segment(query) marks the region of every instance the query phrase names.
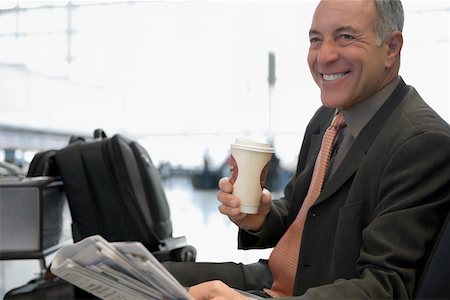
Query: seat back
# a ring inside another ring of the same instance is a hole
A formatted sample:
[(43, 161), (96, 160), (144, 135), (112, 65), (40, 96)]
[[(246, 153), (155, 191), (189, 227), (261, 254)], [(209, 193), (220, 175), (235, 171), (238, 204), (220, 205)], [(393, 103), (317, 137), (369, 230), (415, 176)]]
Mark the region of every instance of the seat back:
[(416, 288), (414, 299), (450, 299), (450, 215), (449, 213), (446, 219), (425, 267), (421, 278)]

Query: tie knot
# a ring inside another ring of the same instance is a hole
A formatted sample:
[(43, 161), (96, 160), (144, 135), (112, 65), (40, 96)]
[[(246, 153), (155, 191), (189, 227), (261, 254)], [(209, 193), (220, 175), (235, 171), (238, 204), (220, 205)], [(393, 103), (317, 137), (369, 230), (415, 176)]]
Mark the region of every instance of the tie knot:
[(331, 127), (333, 127), (337, 129), (338, 130), (344, 127), (345, 126), (345, 122), (343, 113), (344, 112), (340, 111), (334, 117), (331, 123)]

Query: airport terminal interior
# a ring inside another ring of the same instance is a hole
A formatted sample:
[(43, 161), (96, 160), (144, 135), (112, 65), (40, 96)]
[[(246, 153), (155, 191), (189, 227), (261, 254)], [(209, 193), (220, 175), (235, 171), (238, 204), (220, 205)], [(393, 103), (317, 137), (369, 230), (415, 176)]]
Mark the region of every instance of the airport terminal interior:
[[(271, 249), (246, 251), (237, 249), (236, 227), (218, 211), (217, 181), (230, 173), (229, 156), (230, 145), (238, 136), (268, 141), (275, 149), (267, 184), (276, 198), (282, 195), (283, 187), (295, 171), (297, 157), (306, 125), (320, 104), (320, 94), (310, 75), (306, 59), (309, 45), (308, 30), (317, 0), (279, 1), (82, 1), (0, 1), (0, 183), (23, 180), (35, 155), (46, 150), (65, 148), (74, 136), (91, 142), (95, 129), (102, 129), (108, 138), (120, 134), (138, 143), (148, 152), (159, 175), (169, 204), (174, 236), (184, 236), (197, 250), (197, 261), (231, 261), (249, 263), (268, 256)], [(404, 0), (405, 22), (401, 74), (406, 83), (415, 86), (421, 95), (446, 121), (450, 122), (450, 1), (424, 1)], [(10, 258), (2, 253), (16, 240), (36, 239), (38, 225), (30, 225), (29, 236), (11, 236), (11, 223), (19, 217), (6, 213), (7, 192), (0, 191), (0, 299), (8, 291), (38, 276), (42, 268), (42, 260), (23, 257)], [(62, 211), (62, 242), (71, 244), (70, 213), (66, 206)], [(51, 261), (53, 252), (44, 258), (47, 266)]]

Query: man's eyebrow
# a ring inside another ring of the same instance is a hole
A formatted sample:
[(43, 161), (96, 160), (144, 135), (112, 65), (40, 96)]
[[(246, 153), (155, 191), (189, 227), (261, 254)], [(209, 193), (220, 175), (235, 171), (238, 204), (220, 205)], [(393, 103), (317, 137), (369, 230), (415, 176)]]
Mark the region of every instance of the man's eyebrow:
[(335, 31), (335, 33), (346, 32), (358, 33), (359, 31), (354, 28), (355, 27), (349, 26), (342, 26), (338, 28)]
[(314, 29), (310, 29), (309, 32), (309, 36), (314, 35), (320, 35), (320, 32), (319, 31)]
[[(342, 27), (338, 27), (335, 31), (334, 29), (334, 34), (336, 34), (342, 32), (349, 32), (356, 33), (360, 32), (353, 27), (351, 26), (340, 26)], [(312, 28), (312, 29), (309, 30), (309, 35), (321, 35), (321, 33), (317, 30)]]

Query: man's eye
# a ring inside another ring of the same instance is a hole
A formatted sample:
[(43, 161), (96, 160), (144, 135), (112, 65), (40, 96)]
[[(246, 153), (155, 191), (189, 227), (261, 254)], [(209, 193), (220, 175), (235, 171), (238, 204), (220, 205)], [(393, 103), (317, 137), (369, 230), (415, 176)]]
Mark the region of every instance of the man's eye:
[(348, 34), (342, 34), (340, 37), (345, 40), (353, 40), (354, 38), (354, 37)]
[(355, 39), (355, 37), (351, 35), (347, 34), (340, 34), (337, 39), (337, 43), (342, 46), (345, 46), (351, 44)]
[(317, 37), (311, 37), (310, 40), (310, 45), (313, 46), (313, 47), (318, 45), (321, 41), (321, 39)]

